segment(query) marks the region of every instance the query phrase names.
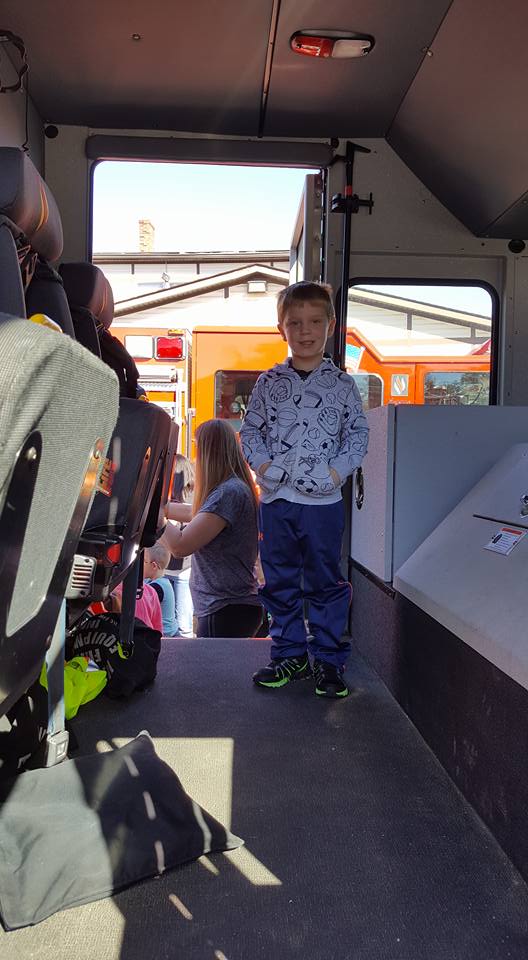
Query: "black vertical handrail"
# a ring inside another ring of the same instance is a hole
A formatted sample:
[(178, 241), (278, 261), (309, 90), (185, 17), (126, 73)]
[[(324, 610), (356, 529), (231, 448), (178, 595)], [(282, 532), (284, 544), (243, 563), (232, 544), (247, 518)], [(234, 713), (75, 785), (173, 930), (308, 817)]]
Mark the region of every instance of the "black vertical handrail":
[(370, 153), (369, 149), (357, 144), (347, 141), (346, 145), (345, 156), (334, 159), (345, 159), (345, 190), (344, 195), (338, 194), (332, 198), (331, 211), (343, 214), (343, 240), (341, 282), (340, 298), (338, 304), (337, 327), (334, 338), (334, 362), (340, 366), (344, 366), (348, 301), (348, 291), (350, 271), (351, 229), (352, 214), (357, 213), (360, 207), (367, 207), (371, 214), (373, 205), (372, 192), (368, 199), (360, 199), (353, 191), (353, 173), (355, 153)]

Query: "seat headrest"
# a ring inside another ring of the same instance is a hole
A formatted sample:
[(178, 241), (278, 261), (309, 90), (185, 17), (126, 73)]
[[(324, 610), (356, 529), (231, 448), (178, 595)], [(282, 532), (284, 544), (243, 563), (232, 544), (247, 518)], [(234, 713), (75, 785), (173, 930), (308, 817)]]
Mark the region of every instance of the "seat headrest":
[(111, 285), (101, 269), (88, 262), (79, 262), (77, 263), (64, 263), (60, 265), (59, 270), (69, 303), (71, 308), (79, 307), (89, 310), (95, 318), (97, 323), (108, 329), (112, 322), (114, 314), (114, 303)]
[(33, 249), (44, 259), (52, 262), (57, 260), (61, 255), (63, 247), (63, 235), (61, 219), (56, 203), (50, 191), (26, 153), (21, 148), (11, 147), (0, 147), (0, 214), (7, 218), (18, 227), (30, 242)]

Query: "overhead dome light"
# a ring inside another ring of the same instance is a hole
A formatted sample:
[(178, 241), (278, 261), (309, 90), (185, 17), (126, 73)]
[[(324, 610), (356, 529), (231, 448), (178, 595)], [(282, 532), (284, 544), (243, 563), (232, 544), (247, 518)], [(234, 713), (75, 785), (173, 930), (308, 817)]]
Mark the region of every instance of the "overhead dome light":
[(293, 51), (302, 55), (315, 57), (340, 59), (365, 57), (372, 50), (375, 42), (373, 37), (365, 34), (349, 33), (338, 31), (320, 31), (304, 30), (294, 33), (290, 40), (290, 46)]

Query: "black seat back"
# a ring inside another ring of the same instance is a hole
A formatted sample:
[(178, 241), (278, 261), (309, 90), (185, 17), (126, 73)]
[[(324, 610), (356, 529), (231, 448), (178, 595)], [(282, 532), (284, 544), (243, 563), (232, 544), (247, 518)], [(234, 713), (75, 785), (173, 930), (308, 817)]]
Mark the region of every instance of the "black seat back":
[(0, 147), (0, 311), (20, 317), (26, 317), (24, 294), (29, 285), (38, 257), (44, 262), (52, 262), (58, 259), (62, 253), (63, 239), (61, 220), (54, 198), (26, 153), (21, 148), (9, 147)]
[[(162, 504), (162, 498), (165, 487), (165, 471), (172, 447), (172, 427), (170, 419), (165, 412), (154, 405), (137, 400), (120, 398), (119, 415), (109, 449), (108, 458), (111, 462), (111, 478), (107, 495), (99, 493), (94, 502), (83, 533), (83, 541), (97, 542), (100, 538), (121, 542), (121, 554), (114, 570), (106, 569), (107, 576), (94, 595), (94, 599), (102, 599), (106, 592), (102, 587), (111, 587), (120, 581), (136, 556), (138, 549), (154, 542), (159, 531), (157, 514)], [(146, 524), (153, 502), (157, 512), (148, 529)]]
[(83, 533), (81, 549), (98, 559), (91, 599), (103, 599), (131, 568), (139, 550), (155, 542), (160, 533), (159, 516), (162, 506), (167, 502), (178, 438), (177, 429), (165, 412), (153, 404), (136, 399), (137, 370), (133, 361), (121, 343), (110, 335), (114, 304), (111, 286), (101, 270), (91, 263), (62, 263), (59, 269), (77, 333), (80, 320), (91, 320), (98, 332), (102, 358), (115, 372), (119, 380), (121, 397), (119, 415), (108, 455), (108, 490), (97, 495)]
[(81, 325), (90, 323), (97, 329), (98, 347), (101, 357), (114, 371), (119, 379), (121, 397), (136, 398), (139, 374), (133, 359), (120, 341), (112, 336), (109, 330), (113, 320), (114, 300), (111, 286), (101, 269), (90, 263), (62, 263), (59, 269), (64, 285), (73, 319), (77, 337), (81, 340)]
[(114, 307), (113, 291), (105, 275), (99, 268), (87, 262), (62, 263), (59, 268), (73, 321), (77, 339), (94, 352), (101, 355), (98, 332), (108, 328), (112, 324)]
[(60, 326), (63, 332), (75, 339), (81, 340), (77, 337), (62, 280), (58, 272), (46, 261), (39, 257), (36, 263), (34, 273), (25, 295), (27, 316), (31, 316), (35, 314), (42, 313), (49, 317)]

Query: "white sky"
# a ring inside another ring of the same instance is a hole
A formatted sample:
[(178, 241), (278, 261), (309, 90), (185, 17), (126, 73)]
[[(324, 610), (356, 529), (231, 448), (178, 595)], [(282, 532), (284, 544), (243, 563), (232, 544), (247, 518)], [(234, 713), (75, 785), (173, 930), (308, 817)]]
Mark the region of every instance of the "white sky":
[(306, 174), (315, 172), (308, 170), (184, 164), (107, 161), (98, 165), (94, 175), (94, 252), (130, 252), (139, 250), (139, 219), (150, 219), (155, 228), (155, 250), (166, 252), (289, 249), (291, 237)]

